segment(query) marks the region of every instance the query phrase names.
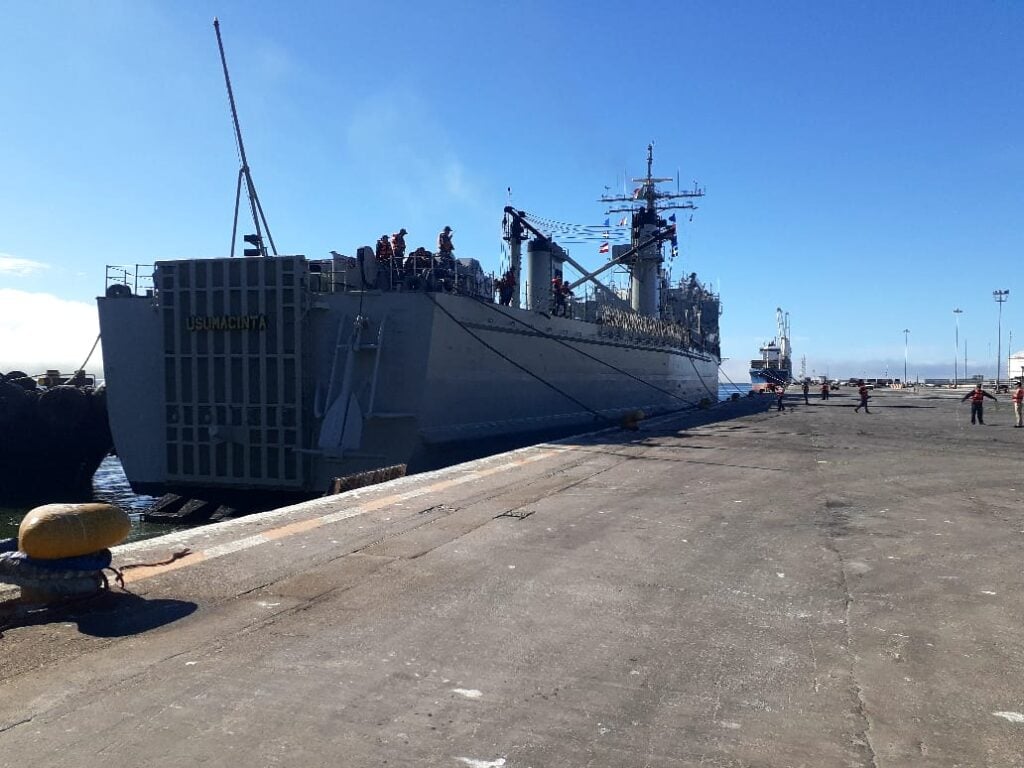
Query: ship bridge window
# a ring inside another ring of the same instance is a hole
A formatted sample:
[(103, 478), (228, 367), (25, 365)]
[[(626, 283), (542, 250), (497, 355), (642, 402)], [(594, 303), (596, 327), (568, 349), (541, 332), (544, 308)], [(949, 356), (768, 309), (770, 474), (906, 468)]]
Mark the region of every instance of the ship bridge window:
[(195, 285), (198, 288), (206, 288), (208, 281), (208, 262), (204, 262), (196, 264)]
[(261, 264), (261, 260), (257, 260), (248, 260), (245, 262), (246, 268), (246, 282), (250, 285), (259, 281), (259, 273)]
[(241, 287), (241, 262), (233, 260), (228, 262), (229, 276), (229, 286), (233, 288)]
[(236, 446), (232, 446), (232, 477), (237, 478), (241, 478), (244, 473), (244, 449), (240, 446), (234, 445)]
[(179, 286), (182, 288), (189, 288), (191, 285), (191, 270), (190, 272), (191, 262), (182, 265), (179, 274)]
[(222, 262), (218, 262), (211, 265), (212, 272), (211, 275), (211, 283), (214, 288), (222, 288), (224, 285), (224, 268)]

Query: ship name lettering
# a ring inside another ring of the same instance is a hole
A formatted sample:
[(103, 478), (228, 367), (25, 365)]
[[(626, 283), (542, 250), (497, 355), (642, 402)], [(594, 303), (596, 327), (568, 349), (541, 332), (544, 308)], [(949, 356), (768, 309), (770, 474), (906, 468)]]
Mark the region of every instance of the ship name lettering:
[(189, 315), (186, 321), (186, 329), (194, 332), (201, 331), (248, 330), (265, 331), (268, 327), (266, 314), (256, 314), (254, 315), (223, 315), (211, 316)]

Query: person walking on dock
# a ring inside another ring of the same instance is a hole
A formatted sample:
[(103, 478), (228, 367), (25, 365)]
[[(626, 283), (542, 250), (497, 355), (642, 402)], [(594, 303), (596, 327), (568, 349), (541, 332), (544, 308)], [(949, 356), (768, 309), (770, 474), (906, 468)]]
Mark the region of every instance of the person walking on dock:
[(821, 389), (821, 400), (828, 400), (830, 393), (830, 386), (827, 381), (822, 384)]
[(864, 408), (865, 413), (870, 413), (868, 406), (869, 390), (864, 381), (859, 379), (858, 384), (858, 392), (860, 399), (859, 405), (855, 407), (855, 412), (859, 412), (860, 408)]
[(802, 384), (802, 391), (805, 403), (809, 405), (809, 393), (810, 385), (809, 380), (805, 379)]
[(785, 391), (785, 384), (781, 383), (776, 385), (777, 407), (777, 411), (784, 411), (785, 409), (784, 399)]
[(962, 399), (962, 402), (970, 398), (971, 402), (971, 423), (984, 425), (983, 416), (983, 406), (984, 398), (988, 398), (997, 402), (997, 398), (984, 390), (981, 383), (977, 383), (973, 391), (969, 391)]
[(1015, 427), (1019, 428), (1024, 426), (1024, 378), (1018, 382), (1017, 388), (1012, 396), (1015, 418)]

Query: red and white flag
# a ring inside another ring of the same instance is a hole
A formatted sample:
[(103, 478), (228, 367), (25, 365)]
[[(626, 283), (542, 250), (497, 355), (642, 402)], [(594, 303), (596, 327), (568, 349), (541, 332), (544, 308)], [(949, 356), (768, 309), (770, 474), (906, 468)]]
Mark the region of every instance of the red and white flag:
[(599, 248), (599, 254), (606, 254), (610, 252), (610, 244), (607, 242), (603, 242)]

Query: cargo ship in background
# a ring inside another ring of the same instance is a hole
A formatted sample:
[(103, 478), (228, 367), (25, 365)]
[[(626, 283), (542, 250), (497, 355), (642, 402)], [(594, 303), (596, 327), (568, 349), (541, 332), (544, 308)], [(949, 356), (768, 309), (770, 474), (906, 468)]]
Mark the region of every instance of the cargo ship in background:
[(760, 348), (761, 357), (752, 359), (750, 365), (751, 390), (760, 392), (772, 389), (777, 386), (785, 386), (792, 382), (792, 365), (790, 341), (790, 327), (789, 314), (778, 307), (776, 313), (777, 328), (775, 337)]
[[(702, 190), (666, 192), (658, 186), (674, 180), (653, 175), (653, 145), (647, 148), (647, 170), (632, 195), (601, 197), (606, 214), (623, 213), (630, 243), (600, 248), (610, 259), (597, 269), (586, 269), (555, 241), (552, 221), (506, 206), (503, 232), (508, 261), (500, 283), (475, 260), (417, 250), (405, 260), (381, 260), (368, 245), (322, 258), (278, 254), (249, 171), (219, 30), (215, 22), (241, 163), (231, 250), (228, 257), (161, 261), (151, 267), (107, 268), (107, 287), (98, 304), (111, 430), (127, 479), (138, 494), (172, 493), (238, 503), (239, 496), (322, 495), (334, 480), (384, 468), (426, 469), (450, 449), (573, 431), (612, 424), (640, 409), (649, 415), (718, 401), (720, 298), (692, 275), (670, 286), (665, 261), (677, 251), (674, 209), (692, 209)], [(253, 230), (242, 258), (233, 257), (242, 183), (249, 196)], [(628, 273), (629, 291), (606, 287), (597, 276), (615, 267)]]

